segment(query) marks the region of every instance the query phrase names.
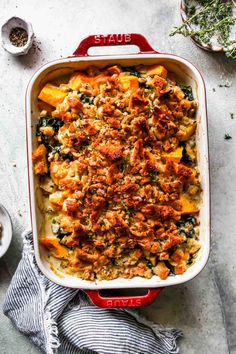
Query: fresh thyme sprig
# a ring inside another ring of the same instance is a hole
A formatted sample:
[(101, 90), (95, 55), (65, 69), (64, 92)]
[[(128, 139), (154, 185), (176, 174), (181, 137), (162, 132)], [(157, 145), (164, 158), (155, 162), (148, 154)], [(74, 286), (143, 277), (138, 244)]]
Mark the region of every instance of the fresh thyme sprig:
[[(196, 13), (196, 7), (188, 5), (188, 2), (186, 2), (186, 10), (187, 14), (190, 14), (194, 12), (194, 15), (193, 15), (185, 21), (184, 20), (183, 24), (178, 27), (175, 27), (175, 31), (174, 29), (170, 34), (170, 36), (174, 36), (176, 34), (181, 34), (187, 37), (188, 36), (190, 36), (194, 34), (194, 31), (187, 27), (191, 24), (193, 23), (195, 24), (199, 21), (196, 21), (199, 16), (201, 17), (202, 16), (210, 10), (212, 5), (214, 4), (215, 0), (211, 0), (210, 3), (201, 10)], [(190, 10), (191, 8), (191, 12)]]
[(224, 1), (220, 0), (185, 0), (187, 18), (180, 27), (175, 27), (170, 34), (170, 36), (177, 34), (181, 34), (186, 37), (189, 36), (206, 45), (210, 44), (213, 37), (217, 40), (218, 44), (224, 47), (226, 56), (233, 59), (236, 59), (236, 41), (230, 38), (232, 26), (236, 24), (236, 18), (233, 13), (233, 10), (235, 6), (233, 0)]

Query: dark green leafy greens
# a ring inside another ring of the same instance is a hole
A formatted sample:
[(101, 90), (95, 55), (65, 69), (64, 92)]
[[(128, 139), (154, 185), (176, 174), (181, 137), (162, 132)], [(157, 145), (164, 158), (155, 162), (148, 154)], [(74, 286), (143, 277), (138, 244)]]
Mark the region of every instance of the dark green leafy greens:
[(142, 88), (143, 88), (150, 91), (151, 89), (151, 91), (154, 90), (154, 87), (147, 85), (147, 83), (145, 82), (139, 82), (139, 87)]
[(187, 164), (192, 162), (192, 160), (188, 153), (187, 152), (186, 148), (184, 147), (182, 154), (181, 162)]
[(56, 219), (52, 219), (51, 225), (51, 229), (54, 235), (56, 235), (56, 237), (60, 239), (60, 241), (65, 237), (63, 236), (67, 236), (71, 234), (67, 232), (66, 232), (61, 228), (59, 223)]
[(125, 172), (129, 166), (129, 159), (126, 157), (124, 157), (122, 163), (122, 168), (123, 172)]
[(50, 141), (53, 140), (52, 137), (50, 137), (46, 135), (43, 134), (40, 130), (41, 127), (52, 127), (54, 131), (54, 133), (57, 133), (60, 127), (64, 125), (64, 122), (61, 120), (57, 118), (47, 117), (40, 117), (37, 123), (36, 128), (36, 136), (40, 137), (42, 142), (43, 143), (44, 143), (48, 151), (51, 152), (52, 150), (57, 148), (55, 145), (55, 147), (50, 145)]
[(122, 70), (125, 72), (129, 72), (132, 76), (133, 75), (137, 77), (140, 77), (141, 76), (139, 72), (138, 72), (134, 66), (129, 66), (131, 67), (126, 67)]
[(55, 132), (58, 132), (59, 128), (64, 125), (64, 122), (61, 120), (57, 118), (47, 117), (40, 117), (37, 124), (36, 129), (36, 135), (41, 135), (40, 128), (43, 127), (49, 126), (53, 128)]
[(46, 148), (48, 152), (48, 153), (57, 154), (55, 153), (60, 153), (61, 147), (61, 146), (58, 142), (54, 142), (52, 145), (48, 144), (45, 144)]
[(167, 260), (165, 261), (164, 262), (166, 266), (170, 271), (169, 276), (175, 276), (176, 275), (174, 270), (174, 266), (168, 261)]
[(157, 175), (158, 177), (158, 172), (156, 171), (151, 171), (149, 174), (149, 175), (151, 179), (152, 184), (153, 183), (157, 182), (158, 178)]
[(182, 219), (176, 223), (176, 225), (178, 229), (179, 234), (184, 236), (192, 238), (195, 236), (195, 232), (194, 227), (196, 223), (196, 221), (195, 217), (191, 216), (184, 216), (186, 217), (182, 217)]
[(180, 85), (180, 87), (184, 94), (184, 98), (190, 100), (188, 101), (193, 101), (194, 99), (192, 90), (191, 86), (185, 85)]
[(93, 104), (94, 100), (94, 97), (86, 95), (87, 94), (79, 93), (79, 95), (80, 99), (83, 104), (87, 103), (89, 104)]
[(48, 136), (43, 134), (40, 130), (41, 127), (52, 127), (54, 131), (54, 133), (58, 133), (59, 129), (64, 125), (63, 121), (57, 118), (47, 117), (40, 117), (37, 123), (36, 128), (36, 136), (40, 137), (41, 141), (45, 146), (48, 154), (50, 153), (54, 154), (59, 153), (60, 155), (59, 159), (63, 160), (70, 159), (68, 160), (73, 160), (73, 156), (70, 154), (65, 154), (61, 153), (61, 144), (54, 137), (54, 135), (51, 137)]
[(194, 260), (192, 255), (190, 255), (188, 260), (187, 265), (191, 265), (193, 263), (193, 259)]

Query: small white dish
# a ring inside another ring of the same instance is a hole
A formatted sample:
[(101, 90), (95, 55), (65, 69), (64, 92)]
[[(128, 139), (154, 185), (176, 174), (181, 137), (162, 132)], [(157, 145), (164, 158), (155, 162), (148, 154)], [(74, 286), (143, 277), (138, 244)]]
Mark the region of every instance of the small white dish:
[[(31, 23), (28, 22), (20, 18), (16, 17), (12, 17), (4, 23), (1, 29), (2, 43), (4, 49), (13, 55), (18, 56), (27, 54), (33, 43), (34, 35), (33, 29)], [(23, 46), (19, 46), (19, 47), (12, 44), (9, 37), (11, 32), (14, 28), (18, 28), (18, 27), (22, 28), (26, 31), (28, 35), (28, 39), (26, 44)]]
[(0, 222), (2, 226), (2, 234), (0, 240), (0, 258), (6, 253), (10, 245), (12, 238), (12, 224), (10, 216), (8, 212), (4, 206), (0, 204)]
[[(190, 37), (194, 43), (199, 47), (207, 51), (216, 52), (225, 52), (230, 50), (233, 48), (233, 44), (227, 48), (226, 48), (219, 43), (217, 36), (213, 36), (208, 44), (204, 43), (200, 40), (198, 39), (194, 36)], [(186, 11), (186, 6), (187, 0), (181, 0), (180, 7), (180, 11), (183, 22), (187, 22), (188, 18)], [(236, 33), (236, 27), (234, 24), (231, 29), (231, 37), (232, 41), (235, 37)], [(192, 30), (198, 30), (200, 26), (196, 25), (192, 25), (188, 24), (188, 27)], [(234, 6), (233, 11), (234, 16), (236, 16), (236, 6), (235, 8)], [(233, 1), (234, 5), (236, 5), (236, 1), (234, 0)], [(226, 2), (229, 0), (223, 0)]]

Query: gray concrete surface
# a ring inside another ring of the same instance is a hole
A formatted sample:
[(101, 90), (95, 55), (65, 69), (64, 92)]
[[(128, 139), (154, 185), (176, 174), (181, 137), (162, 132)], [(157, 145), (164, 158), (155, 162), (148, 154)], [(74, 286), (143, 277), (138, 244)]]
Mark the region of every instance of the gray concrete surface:
[[(13, 241), (8, 252), (0, 261), (0, 303), (2, 303), (9, 283), (20, 259), (22, 245), (20, 233), (29, 226), (29, 218), (25, 147), (24, 95), (27, 83), (34, 71), (43, 63), (72, 53), (81, 39), (87, 35), (97, 33), (112, 33), (139, 32), (145, 35), (153, 46), (160, 51), (177, 54), (193, 62), (201, 71), (206, 81), (208, 102), (211, 164), (212, 210), (212, 248), (210, 260), (206, 268), (199, 276), (189, 283), (164, 290), (154, 304), (148, 308), (142, 310), (150, 319), (165, 326), (180, 328), (184, 333), (184, 337), (180, 342), (180, 354), (219, 354), (236, 353), (236, 279), (235, 275), (236, 259), (236, 236), (235, 225), (236, 203), (236, 103), (235, 99), (236, 77), (236, 62), (227, 60), (223, 55), (204, 52), (193, 44), (189, 39), (178, 36), (169, 38), (169, 33), (172, 27), (180, 23), (179, 0), (138, 0), (134, 1), (122, 0), (82, 0), (72, 1), (0, 0), (0, 25), (6, 19), (14, 15), (21, 16), (32, 22), (41, 51), (34, 48), (26, 57), (16, 58), (9, 55), (0, 47), (0, 202), (6, 206), (12, 216), (14, 227)], [(7, 318), (0, 312), (0, 354), (13, 354), (38, 353), (37, 349), (23, 336), (15, 330)], [(232, 140), (224, 140), (224, 133), (230, 133)], [(228, 82), (230, 88), (218, 87)], [(230, 112), (234, 112), (235, 119), (230, 119)]]

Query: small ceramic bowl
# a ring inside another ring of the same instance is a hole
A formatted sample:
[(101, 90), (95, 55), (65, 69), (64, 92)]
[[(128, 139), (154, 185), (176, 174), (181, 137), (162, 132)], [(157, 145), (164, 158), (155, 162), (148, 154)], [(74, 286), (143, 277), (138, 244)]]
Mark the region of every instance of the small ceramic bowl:
[(10, 245), (12, 237), (12, 224), (10, 216), (8, 212), (4, 206), (0, 204), (0, 222), (2, 226), (2, 229), (0, 241), (0, 258), (6, 253)]
[[(204, 43), (193, 36), (191, 38), (196, 45), (203, 49), (207, 51), (220, 52), (225, 52), (230, 49), (232, 49), (230, 47), (228, 48), (223, 47), (218, 41), (216, 37), (213, 37), (209, 43), (209, 44)], [(185, 22), (188, 18), (186, 12), (186, 0), (181, 0), (180, 7), (180, 11), (183, 22)], [(188, 25), (190, 29), (198, 30), (196, 29), (200, 28), (196, 25)], [(235, 36), (236, 30), (234, 25), (234, 27), (232, 31), (232, 37)], [(234, 8), (233, 11), (234, 15), (236, 15), (236, 8)], [(223, 1), (227, 2), (229, 0), (223, 0)], [(235, 0), (233, 0), (233, 1), (235, 5)]]
[[(16, 17), (11, 18), (5, 22), (1, 29), (2, 43), (3, 46), (5, 50), (12, 54), (16, 56), (23, 55), (27, 54), (29, 50), (33, 43), (34, 35), (33, 29), (31, 23), (27, 22), (24, 20), (20, 18)], [(28, 34), (28, 38), (27, 42), (24, 46), (18, 47), (12, 44), (9, 38), (9, 37), (12, 30), (13, 29), (18, 27), (23, 28), (27, 33)]]

